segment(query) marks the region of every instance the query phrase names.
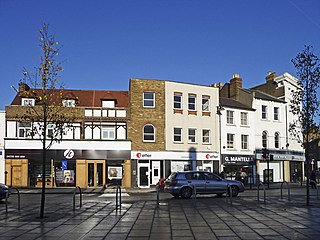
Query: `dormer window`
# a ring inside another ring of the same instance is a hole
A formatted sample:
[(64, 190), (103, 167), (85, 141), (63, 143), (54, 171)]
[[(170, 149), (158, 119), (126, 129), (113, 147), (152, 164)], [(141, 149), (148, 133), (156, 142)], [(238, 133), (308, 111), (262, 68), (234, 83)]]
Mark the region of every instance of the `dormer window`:
[(102, 100), (102, 107), (105, 108), (115, 108), (115, 100)]
[(24, 106), (34, 106), (35, 104), (35, 99), (31, 98), (22, 98), (21, 101), (21, 105)]
[(75, 100), (73, 99), (64, 99), (62, 102), (64, 107), (75, 107)]

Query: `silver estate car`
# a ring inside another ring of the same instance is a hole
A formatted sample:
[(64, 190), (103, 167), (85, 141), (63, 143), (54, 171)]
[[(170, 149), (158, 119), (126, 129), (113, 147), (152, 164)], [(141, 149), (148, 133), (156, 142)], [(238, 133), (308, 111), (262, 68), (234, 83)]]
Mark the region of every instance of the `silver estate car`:
[(232, 196), (235, 197), (237, 196), (239, 192), (244, 192), (244, 186), (242, 182), (224, 179), (215, 174), (210, 172), (200, 171), (188, 171), (184, 172), (174, 172), (166, 179), (165, 184), (164, 191), (169, 193), (176, 197), (180, 196), (183, 198), (191, 198), (193, 191), (193, 185), (196, 189), (196, 194), (217, 194), (220, 196), (226, 193), (226, 189), (228, 184), (231, 186), (232, 192)]

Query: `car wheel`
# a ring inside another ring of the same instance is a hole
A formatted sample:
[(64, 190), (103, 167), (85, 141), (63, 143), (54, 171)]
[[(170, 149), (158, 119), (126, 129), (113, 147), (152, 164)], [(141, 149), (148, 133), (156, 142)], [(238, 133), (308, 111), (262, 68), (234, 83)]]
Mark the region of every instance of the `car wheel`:
[(232, 192), (232, 197), (236, 197), (239, 193), (239, 188), (236, 186), (231, 186)]
[(192, 189), (189, 187), (185, 187), (181, 189), (180, 194), (182, 198), (187, 199), (191, 197), (192, 195)]

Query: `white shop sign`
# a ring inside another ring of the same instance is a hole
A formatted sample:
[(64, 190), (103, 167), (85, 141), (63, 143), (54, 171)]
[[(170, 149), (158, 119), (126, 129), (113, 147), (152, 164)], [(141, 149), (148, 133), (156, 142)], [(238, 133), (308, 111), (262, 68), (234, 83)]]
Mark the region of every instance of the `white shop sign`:
[(208, 153), (200, 152), (177, 152), (159, 151), (155, 152), (151, 151), (131, 151), (131, 159), (146, 160), (161, 160), (165, 159), (174, 160), (219, 160), (219, 154), (214, 152), (206, 152)]

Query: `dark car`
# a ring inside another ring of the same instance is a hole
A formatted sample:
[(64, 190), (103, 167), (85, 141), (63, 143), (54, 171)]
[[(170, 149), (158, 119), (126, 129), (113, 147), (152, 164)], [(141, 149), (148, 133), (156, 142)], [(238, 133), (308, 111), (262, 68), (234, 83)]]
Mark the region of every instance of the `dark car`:
[(175, 197), (181, 196), (183, 198), (191, 198), (193, 191), (194, 186), (196, 190), (196, 194), (214, 194), (223, 195), (226, 191), (228, 183), (232, 190), (232, 196), (236, 197), (239, 193), (244, 191), (244, 184), (238, 181), (228, 180), (222, 178), (214, 173), (201, 171), (188, 171), (186, 172), (175, 172), (170, 175), (165, 182), (165, 192), (171, 193)]
[(0, 200), (4, 199), (6, 198), (6, 194), (8, 191), (8, 197), (10, 196), (11, 192), (11, 188), (1, 183), (0, 184)]

